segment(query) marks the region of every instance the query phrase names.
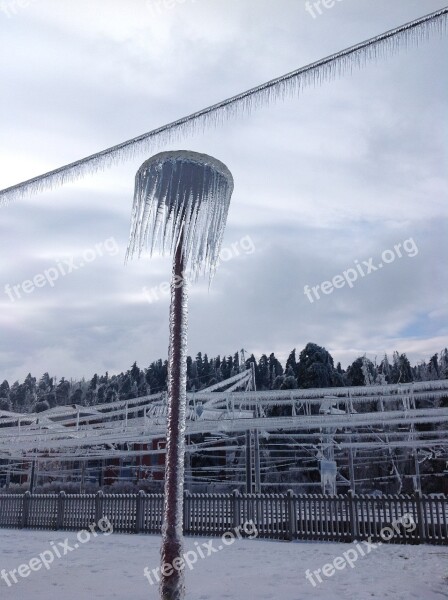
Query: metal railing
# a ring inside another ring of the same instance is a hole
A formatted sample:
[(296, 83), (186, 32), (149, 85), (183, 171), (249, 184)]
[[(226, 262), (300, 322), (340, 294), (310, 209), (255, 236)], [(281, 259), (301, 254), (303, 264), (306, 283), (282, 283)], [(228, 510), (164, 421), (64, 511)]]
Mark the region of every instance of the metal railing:
[[(448, 544), (448, 496), (433, 497), (419, 494), (375, 497), (359, 495), (334, 496), (314, 495), (297, 495), (290, 491), (285, 494), (242, 494), (237, 491), (230, 494), (192, 494), (185, 491), (184, 504), (184, 531), (186, 535), (220, 536), (249, 521), (256, 527), (259, 538), (286, 540), (305, 540), (347, 542), (364, 539), (394, 543), (427, 544)], [(158, 534), (161, 530), (163, 515), (163, 494), (104, 494), (100, 491), (96, 494), (32, 494), (28, 492), (20, 495), (0, 495), (0, 528), (15, 528), (73, 530), (85, 529), (102, 518), (107, 518), (115, 532)]]

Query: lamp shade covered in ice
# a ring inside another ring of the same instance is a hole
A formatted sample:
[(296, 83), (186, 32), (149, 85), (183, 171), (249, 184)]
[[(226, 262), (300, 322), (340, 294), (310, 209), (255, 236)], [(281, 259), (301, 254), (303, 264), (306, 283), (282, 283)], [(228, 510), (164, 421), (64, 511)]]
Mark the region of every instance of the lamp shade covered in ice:
[(170, 327), (170, 338), (168, 368), (168, 410), (165, 476), (164, 521), (162, 530), (161, 569), (162, 577), (160, 587), (162, 600), (179, 600), (184, 597), (183, 530), (183, 491), (185, 446), (187, 343), (187, 283), (184, 277), (185, 268), (190, 267), (194, 277), (204, 269), (212, 275), (217, 264), (230, 201), (233, 190), (233, 178), (226, 166), (210, 156), (186, 151), (175, 151), (158, 154), (144, 163), (137, 172), (130, 238), (127, 256), (131, 256), (149, 246), (151, 253), (156, 249), (165, 252), (169, 249), (174, 257), (171, 286)]
[(196, 276), (201, 269), (213, 272), (217, 263), (231, 197), (233, 190), (233, 178), (227, 167), (221, 162), (210, 156), (188, 151), (172, 151), (158, 154), (143, 163), (136, 175), (134, 200), (128, 257), (137, 251), (139, 255), (147, 246), (152, 254), (156, 249), (164, 253), (168, 250), (173, 254), (178, 244), (181, 235), (183, 234), (182, 257)]

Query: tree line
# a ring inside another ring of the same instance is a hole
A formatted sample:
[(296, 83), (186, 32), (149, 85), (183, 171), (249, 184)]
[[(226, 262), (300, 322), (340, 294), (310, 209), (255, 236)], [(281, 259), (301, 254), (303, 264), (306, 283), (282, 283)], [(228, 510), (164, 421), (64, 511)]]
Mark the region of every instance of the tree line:
[[(345, 371), (339, 361), (335, 367), (333, 357), (325, 348), (309, 342), (300, 353), (292, 349), (284, 367), (274, 354), (264, 354), (257, 360), (253, 354), (246, 359), (243, 353), (237, 352), (233, 355), (211, 358), (200, 352), (193, 359), (190, 355), (187, 360), (187, 391), (198, 391), (227, 379), (254, 363), (256, 385), (258, 390), (295, 389), (404, 383), (448, 378), (448, 352), (446, 348), (429, 359), (412, 367), (405, 353), (394, 352), (391, 361), (386, 354), (380, 362), (372, 361), (365, 356), (358, 357)], [(6, 379), (0, 385), (0, 410), (23, 412), (39, 412), (58, 406), (73, 404), (87, 406), (131, 399), (166, 390), (167, 374), (167, 360), (158, 359), (142, 370), (136, 362), (125, 372), (111, 375), (107, 372), (103, 375), (95, 374), (91, 380), (68, 380), (63, 377), (59, 380), (46, 373), (39, 379), (28, 374), (23, 382), (16, 381), (11, 386)]]

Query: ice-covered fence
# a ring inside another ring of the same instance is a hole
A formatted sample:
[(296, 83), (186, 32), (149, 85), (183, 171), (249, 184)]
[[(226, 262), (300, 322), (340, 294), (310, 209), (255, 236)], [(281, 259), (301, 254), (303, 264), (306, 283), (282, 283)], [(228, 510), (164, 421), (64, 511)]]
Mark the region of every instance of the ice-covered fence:
[[(379, 497), (346, 495), (335, 496), (283, 494), (241, 494), (236, 491), (231, 494), (192, 494), (185, 491), (184, 506), (184, 533), (193, 536), (220, 536), (250, 521), (256, 526), (259, 538), (286, 540), (304, 540), (348, 542), (370, 538), (374, 542), (387, 542), (390, 536), (390, 543), (411, 543), (448, 544), (448, 496), (433, 497), (424, 495), (390, 495)], [(76, 530), (85, 529), (107, 516), (115, 532), (158, 534), (161, 530), (163, 515), (163, 494), (105, 494), (101, 493), (78, 495), (61, 493), (59, 494), (16, 494), (0, 495), (0, 528), (17, 528)]]

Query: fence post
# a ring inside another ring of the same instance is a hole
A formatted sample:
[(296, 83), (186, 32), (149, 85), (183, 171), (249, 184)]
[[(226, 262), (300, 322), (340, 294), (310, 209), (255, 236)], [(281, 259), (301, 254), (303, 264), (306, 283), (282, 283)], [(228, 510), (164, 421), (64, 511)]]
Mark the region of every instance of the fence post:
[(420, 489), (416, 491), (416, 501), (418, 525), (418, 543), (423, 544), (426, 542), (426, 526), (425, 528), (426, 520), (426, 515), (425, 513), (423, 499), (421, 490)]
[(135, 531), (136, 535), (140, 533), (143, 527), (143, 499), (145, 496), (145, 492), (140, 489), (136, 497), (136, 512)]
[(241, 525), (240, 520), (240, 493), (238, 489), (234, 489), (233, 492), (232, 496), (233, 500), (233, 525), (235, 529)]
[(354, 493), (351, 489), (348, 491), (349, 501), (349, 507), (351, 527), (351, 531), (352, 541), (357, 540), (359, 536), (358, 519), (358, 515), (356, 498)]
[(56, 523), (56, 529), (58, 530), (63, 529), (64, 524), (65, 502), (65, 497), (66, 495), (64, 491), (60, 491), (58, 499), (58, 505)]
[(295, 498), (293, 490), (289, 489), (288, 488), (286, 500), (287, 504), (288, 536), (289, 541), (294, 540), (297, 536), (297, 517), (295, 507)]
[(31, 499), (31, 493), (27, 490), (23, 496), (22, 522), (22, 528), (26, 528), (28, 527), (29, 517), (30, 503)]
[(185, 534), (189, 532), (190, 526), (190, 492), (186, 489), (184, 493), (183, 517), (183, 530)]
[(97, 492), (95, 499), (95, 515), (96, 523), (97, 523), (102, 519), (103, 515), (103, 493), (101, 490)]

